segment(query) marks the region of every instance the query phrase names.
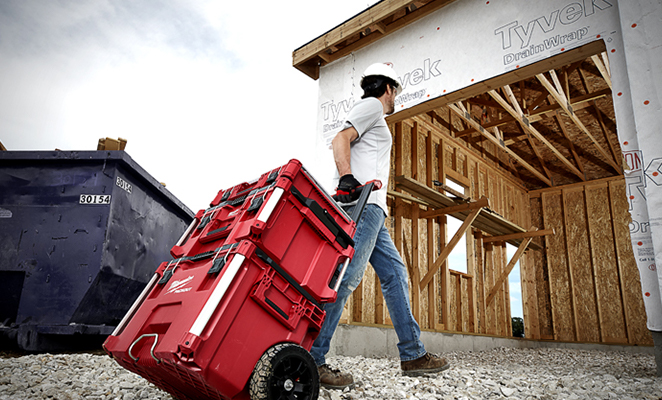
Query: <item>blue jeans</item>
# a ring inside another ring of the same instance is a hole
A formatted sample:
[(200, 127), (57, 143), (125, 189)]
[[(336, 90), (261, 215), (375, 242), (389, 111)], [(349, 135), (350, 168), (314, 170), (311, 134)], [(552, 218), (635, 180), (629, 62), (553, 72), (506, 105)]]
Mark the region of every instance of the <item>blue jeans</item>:
[(406, 268), (384, 224), (386, 215), (380, 207), (374, 204), (368, 204), (360, 218), (354, 238), (355, 244), (355, 254), (347, 269), (340, 286), (336, 302), (325, 305), (326, 316), (319, 335), (315, 341), (310, 352), (318, 365), (325, 365), (325, 356), (329, 349), (331, 339), (339, 322), (344, 307), (349, 297), (362, 280), (369, 260), (379, 279), (383, 294), (399, 341), (398, 346), (401, 361), (410, 361), (421, 357), (426, 354), (424, 346), (420, 339), (420, 328), (413, 316), (410, 308), (407, 273)]

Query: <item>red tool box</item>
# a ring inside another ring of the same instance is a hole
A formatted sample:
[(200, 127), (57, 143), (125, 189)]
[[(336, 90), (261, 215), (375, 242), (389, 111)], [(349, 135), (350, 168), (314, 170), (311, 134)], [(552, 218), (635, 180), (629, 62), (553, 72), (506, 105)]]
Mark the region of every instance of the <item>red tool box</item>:
[[(335, 301), (337, 286), (352, 255), (355, 224), (332, 200), (295, 159), (284, 166), (263, 175), (256, 181), (242, 184), (220, 192), (209, 208), (198, 213), (194, 222), (171, 251), (175, 259), (161, 264), (150, 282), (104, 345), (104, 349), (122, 366), (142, 376), (180, 399), (246, 399), (285, 398), (314, 399), (318, 397), (319, 380), (315, 363), (308, 351), (318, 334), (325, 316), (322, 304)], [(367, 189), (359, 201), (361, 211), (369, 194)]]

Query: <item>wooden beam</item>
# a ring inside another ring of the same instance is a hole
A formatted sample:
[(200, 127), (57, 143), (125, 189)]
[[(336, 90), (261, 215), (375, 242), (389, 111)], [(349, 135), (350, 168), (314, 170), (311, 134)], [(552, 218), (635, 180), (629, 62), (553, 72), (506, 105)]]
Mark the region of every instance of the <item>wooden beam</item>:
[(521, 243), (513, 257), (508, 264), (503, 272), (495, 282), (494, 286), (490, 291), (485, 301), (485, 305), (489, 305), (494, 298), (499, 288), (508, 277), (508, 276), (528, 246), (532, 239), (533, 238), (529, 237)]
[(483, 236), (483, 243), (489, 243), (502, 241), (506, 241), (514, 239), (520, 239), (537, 237), (549, 235), (554, 235), (555, 233), (554, 229), (547, 229), (539, 230), (536, 227), (535, 230), (531, 230), (527, 232), (497, 236)]
[[(421, 183), (401, 175), (394, 178), (397, 190), (403, 189), (421, 198), (435, 208), (441, 208), (454, 206), (464, 204), (452, 199), (445, 195)], [(501, 235), (505, 234), (526, 232), (526, 230), (520, 226), (509, 221), (498, 214), (484, 207), (474, 222), (473, 226), (491, 235)], [(462, 221), (463, 221), (469, 216), (469, 210), (456, 212), (450, 215)], [(541, 250), (542, 248), (533, 242), (530, 249)], [(520, 241), (516, 239), (508, 242), (519, 247)]]
[(609, 87), (611, 89), (612, 89), (612, 85), (611, 78), (606, 66), (605, 65), (598, 56), (599, 55), (593, 55), (591, 58), (595, 64), (603, 78)]
[(490, 207), (490, 203), (487, 197), (483, 196), (479, 200), (472, 202), (455, 206), (446, 207), (444, 208), (425, 211), (419, 214), (419, 218), (423, 218), (427, 219), (431, 218), (435, 218), (442, 215), (446, 215), (462, 211), (473, 210), (477, 208)]
[(584, 177), (583, 181), (587, 181), (586, 176), (583, 165), (579, 156), (575, 149), (573, 141), (570, 138), (566, 128), (558, 114), (553, 117), (559, 126), (562, 132), (564, 137), (568, 140), (570, 150), (577, 165), (581, 172), (583, 173)]
[(421, 306), (420, 297), (423, 287), (415, 284), (420, 280), (420, 265), (419, 242), (419, 221), (418, 216), (420, 209), (418, 205), (413, 205), (411, 210), (412, 214), (411, 223), (411, 237), (412, 241), (411, 258), (411, 278), (413, 283), (411, 288), (412, 296), (412, 314), (417, 321), (420, 321), (420, 314)]
[[(524, 130), (535, 137), (553, 152), (553, 153), (567, 168), (581, 179), (585, 180), (584, 174), (580, 171), (562, 154), (539, 132), (531, 124), (521, 113), (521, 110), (518, 111), (509, 106), (509, 105), (496, 91), (492, 90), (488, 93), (507, 110), (517, 121)], [(531, 146), (535, 146), (533, 142)]]
[(592, 141), (601, 155), (603, 156), (605, 161), (613, 167), (619, 175), (623, 173), (622, 168), (614, 161), (590, 132), (584, 125), (574, 112), (571, 106), (569, 108), (567, 99), (560, 93), (556, 90), (543, 74), (535, 75), (550, 93), (555, 100), (561, 107), (564, 111), (573, 121)]
[(402, 199), (413, 203), (417, 203), (428, 207), (431, 207), (430, 203), (427, 202), (419, 198), (415, 197), (412, 196), (406, 193), (397, 192), (389, 190), (386, 195), (396, 198)]
[[(435, 330), (438, 320), (438, 310), (436, 303), (438, 296), (438, 283), (436, 277), (428, 284), (427, 295), (428, 305), (427, 309), (428, 321), (428, 327)], [(434, 162), (434, 139), (432, 133), (428, 132), (425, 142), (426, 152), (426, 184), (431, 187), (433, 180)], [(435, 242), (435, 238), (440, 238), (440, 236), (434, 234), (434, 229), (435, 221), (432, 219), (427, 219), (427, 261), (428, 267), (434, 258), (436, 251)]]
[(505, 151), (521, 165), (532, 173), (536, 177), (549, 186), (553, 186), (551, 180), (537, 170), (509, 148), (500, 142), (497, 138), (490, 134), (479, 124), (470, 117), (468, 113), (462, 112), (456, 102), (456, 105), (451, 104), (448, 107), (482, 135), (497, 146)]
[(449, 254), (450, 254), (461, 238), (471, 226), (474, 220), (478, 215), (482, 208), (473, 210), (471, 214), (465, 219), (463, 223), (451, 240), (446, 246), (431, 268), (430, 268), (425, 276), (420, 283), (420, 287), (423, 288), (429, 283), (443, 262), (445, 262)]
[[(547, 98), (550, 94), (546, 93), (541, 95), (531, 106), (531, 110), (536, 110), (530, 113), (527, 118), (530, 123), (539, 121), (544, 117), (555, 114), (562, 107), (558, 104), (552, 104), (539, 107), (539, 104)], [(602, 89), (602, 90), (575, 97), (572, 99), (571, 104), (574, 110), (578, 110), (589, 105), (582, 106), (583, 104), (606, 96), (611, 94), (611, 89)], [(514, 117), (508, 116), (504, 116), (503, 118), (483, 125), (485, 129), (503, 125), (516, 121)], [(456, 137), (462, 137), (477, 131), (473, 127), (456, 133)]]

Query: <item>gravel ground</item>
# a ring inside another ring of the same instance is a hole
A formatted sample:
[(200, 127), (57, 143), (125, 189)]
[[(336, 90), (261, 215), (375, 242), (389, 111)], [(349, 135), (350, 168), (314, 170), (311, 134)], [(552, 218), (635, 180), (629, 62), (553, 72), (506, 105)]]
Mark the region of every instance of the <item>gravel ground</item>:
[[(493, 399), (502, 398), (525, 399), (662, 399), (662, 378), (655, 378), (655, 363), (653, 355), (558, 349), (512, 349), (502, 348), (483, 352), (454, 352), (445, 354), (452, 366), (449, 370), (433, 376), (413, 378), (402, 376), (399, 371), (399, 361), (392, 359), (374, 359), (359, 357), (334, 357), (328, 360), (330, 365), (352, 372), (357, 383), (355, 390), (338, 391), (321, 389), (320, 400), (372, 399)], [(41, 354), (16, 357), (0, 354), (0, 400), (49, 399), (136, 400), (140, 399), (171, 400), (171, 396), (152, 385), (140, 377), (122, 368), (107, 356), (98, 354)]]

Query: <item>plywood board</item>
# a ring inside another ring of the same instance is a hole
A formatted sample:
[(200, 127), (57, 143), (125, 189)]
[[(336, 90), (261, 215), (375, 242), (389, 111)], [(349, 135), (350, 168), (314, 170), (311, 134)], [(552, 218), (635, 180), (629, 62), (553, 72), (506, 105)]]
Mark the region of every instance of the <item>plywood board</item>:
[(600, 313), (602, 340), (606, 342), (622, 343), (627, 341), (622, 300), (619, 281), (619, 275), (613, 236), (609, 205), (609, 195), (607, 185), (586, 187), (586, 205), (588, 213), (590, 236), (590, 241), (592, 252), (592, 261), (594, 268), (598, 306)]
[(597, 316), (597, 311), (589, 242), (588, 224), (585, 209), (584, 191), (580, 189), (564, 191), (566, 221), (565, 221), (569, 263), (571, 267), (576, 324), (577, 328), (577, 340), (585, 342), (600, 342), (599, 322)]
[(575, 334), (574, 321), (570, 288), (570, 280), (566, 252), (566, 239), (563, 214), (563, 204), (562, 197), (560, 192), (551, 193), (547, 192), (542, 194), (543, 216), (546, 229), (554, 229), (555, 235), (545, 235), (547, 254), (547, 261), (550, 289), (550, 299), (552, 311), (554, 339), (562, 341), (575, 341)]
[(631, 245), (631, 239), (629, 229), (630, 215), (628, 211), (629, 205), (626, 196), (625, 181), (614, 182), (609, 182), (610, 196), (612, 207), (615, 240), (623, 285), (628, 329), (628, 338), (630, 343), (653, 345), (652, 338), (646, 324), (646, 316), (639, 277), (639, 273)]

